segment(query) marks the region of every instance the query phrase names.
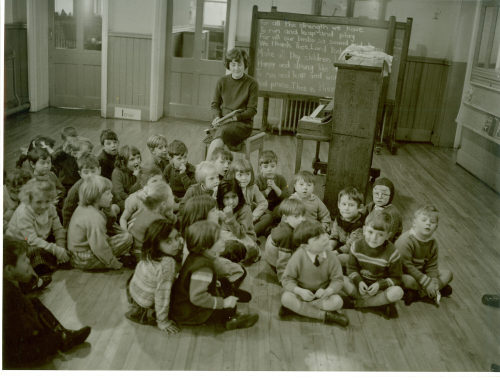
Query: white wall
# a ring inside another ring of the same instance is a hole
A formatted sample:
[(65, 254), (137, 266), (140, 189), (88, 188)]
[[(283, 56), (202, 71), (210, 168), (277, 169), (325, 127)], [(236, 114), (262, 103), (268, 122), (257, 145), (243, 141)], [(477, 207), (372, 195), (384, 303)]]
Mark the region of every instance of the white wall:
[(27, 15), (26, 0), (5, 0), (5, 24), (14, 23), (27, 23)]
[(153, 34), (153, 25), (155, 5), (155, 0), (109, 0), (109, 32), (127, 33), (148, 34)]

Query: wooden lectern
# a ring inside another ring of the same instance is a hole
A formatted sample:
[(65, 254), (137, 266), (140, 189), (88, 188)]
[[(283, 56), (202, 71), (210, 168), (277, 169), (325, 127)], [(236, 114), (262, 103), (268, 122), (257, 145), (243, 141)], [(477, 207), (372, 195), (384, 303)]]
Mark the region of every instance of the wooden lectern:
[(330, 137), (326, 180), (324, 196), (324, 202), (334, 216), (337, 211), (337, 197), (340, 190), (348, 186), (355, 186), (365, 197), (370, 174), (376, 129), (377, 111), (382, 88), (383, 77), (382, 73), (383, 61), (353, 57), (348, 60), (333, 64), (338, 68), (334, 100), (334, 107), (332, 127)]

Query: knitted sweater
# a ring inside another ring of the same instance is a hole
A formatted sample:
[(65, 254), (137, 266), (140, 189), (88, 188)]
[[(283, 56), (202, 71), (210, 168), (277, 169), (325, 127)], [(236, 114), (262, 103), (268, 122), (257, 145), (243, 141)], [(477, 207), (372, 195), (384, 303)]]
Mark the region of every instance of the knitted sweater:
[(249, 205), (252, 211), (253, 217), (254, 220), (258, 220), (264, 213), (268, 207), (268, 203), (266, 199), (259, 189), (257, 185), (253, 184), (242, 189), (246, 204)]
[(258, 187), (263, 194), (266, 198), (268, 202), (268, 210), (272, 211), (280, 204), (283, 199), (287, 198), (290, 194), (288, 189), (288, 185), (286, 180), (281, 174), (276, 174), (274, 178), (275, 183), (281, 190), (280, 196), (277, 195), (275, 191), (272, 188), (266, 197), (265, 192), (268, 186), (267, 183), (267, 179), (260, 174), (256, 179), (256, 183)]
[(179, 216), (182, 215), (186, 201), (190, 198), (195, 196), (202, 195), (206, 194), (212, 196), (215, 200), (214, 191), (212, 190), (206, 190), (203, 185), (204, 184), (199, 183), (195, 183), (190, 186), (186, 192), (184, 196), (180, 202), (178, 212)]
[(439, 274), (438, 263), (438, 246), (437, 241), (433, 238), (427, 241), (418, 240), (412, 229), (402, 234), (395, 243), (395, 245), (402, 258), (403, 266), (403, 272), (409, 274), (424, 288), (429, 285), (429, 284), (433, 278), (438, 278)]
[(140, 256), (146, 230), (153, 221), (161, 219), (166, 219), (163, 215), (155, 211), (151, 211), (151, 210), (144, 206), (140, 207), (134, 215), (133, 219), (129, 220), (128, 229), (132, 235), (134, 240), (133, 246), (133, 250), (134, 254)]
[(240, 79), (233, 79), (230, 74), (220, 78), (217, 83), (213, 99), (211, 105), (213, 119), (217, 117), (223, 116), (237, 109), (242, 109), (244, 110), (236, 115), (237, 121), (243, 122), (248, 124), (252, 123), (253, 118), (257, 112), (258, 94), (258, 84), (256, 80), (245, 73)]
[(344, 220), (340, 214), (337, 215), (332, 224), (330, 238), (336, 241), (341, 244), (337, 244), (336, 248), (338, 252), (349, 254), (352, 243), (356, 240), (363, 237), (363, 227), (365, 218), (363, 214), (359, 214), (353, 221), (348, 221)]
[(181, 174), (178, 169), (177, 170), (171, 162), (165, 169), (163, 173), (166, 180), (169, 184), (175, 197), (180, 198), (184, 197), (186, 192), (190, 186), (196, 183), (194, 176), (195, 174), (195, 168), (191, 163), (186, 163), (186, 168), (185, 172)]
[(112, 181), (112, 191), (114, 199), (122, 211), (124, 208), (124, 202), (128, 195), (139, 189), (140, 185), (137, 181), (137, 177), (133, 175), (133, 174), (130, 170), (126, 169), (115, 168), (112, 173), (111, 179)]
[(304, 247), (299, 247), (295, 252), (288, 262), (283, 276), (282, 283), (283, 287), (288, 291), (293, 292), (296, 286), (315, 292), (319, 289), (331, 288), (336, 295), (343, 287), (344, 282), (341, 265), (336, 256), (330, 252), (325, 252), (319, 255), (320, 266), (315, 266)]
[(308, 198), (304, 199), (300, 198), (296, 192), (289, 197), (292, 199), (296, 199), (301, 200), (304, 204), (306, 208), (306, 212), (305, 216), (307, 218), (321, 222), (326, 232), (329, 232), (330, 228), (331, 220), (330, 212), (324, 203), (315, 194), (311, 194)]
[(103, 212), (92, 206), (78, 206), (74, 212), (68, 227), (68, 248), (70, 252), (91, 252), (95, 256), (108, 268), (115, 268), (121, 266), (119, 261), (113, 254), (112, 250), (108, 242), (108, 236), (106, 232), (106, 218)]
[(115, 163), (116, 155), (111, 155), (102, 150), (100, 154), (98, 156), (98, 160), (100, 165), (101, 171), (101, 175), (111, 180), (112, 176), (112, 173), (115, 168)]
[[(7, 228), (6, 235), (13, 237), (20, 240), (26, 240), (29, 245), (34, 247), (41, 248), (55, 254), (59, 247), (66, 248), (66, 232), (60, 222), (55, 206), (50, 205), (48, 210), (44, 214), (40, 215), (35, 214), (31, 206), (21, 202), (12, 216)], [(54, 236), (56, 243), (50, 243), (47, 240), (51, 233)]]
[(401, 235), (402, 231), (402, 218), (400, 213), (398, 209), (391, 203), (381, 208), (375, 206), (373, 202), (370, 202), (367, 206), (367, 214), (369, 214), (375, 209), (383, 210), (387, 212), (391, 217), (391, 221), (392, 219), (390, 230), (389, 241), (393, 242)]
[(129, 288), (130, 293), (135, 302), (144, 308), (150, 308), (155, 307), (157, 326), (163, 329), (171, 325), (171, 323), (168, 318), (170, 302), (171, 289), (176, 273), (176, 262), (171, 256), (163, 256), (160, 261), (146, 260), (142, 260), (138, 263), (130, 283)]
[(68, 226), (74, 211), (78, 205), (79, 201), (79, 189), (83, 181), (84, 180), (80, 179), (71, 187), (64, 201), (62, 212), (63, 225), (66, 229)]
[(282, 220), (277, 227), (273, 228), (270, 235), (271, 237), (271, 244), (277, 247), (277, 256), (275, 260), (275, 263), (278, 280), (281, 282), (283, 274), (285, 270), (287, 264), (295, 249), (293, 242), (293, 228), (289, 224)]
[(187, 324), (194, 325), (201, 324), (207, 321), (212, 314), (214, 309), (222, 309), (224, 302), (222, 297), (218, 296), (216, 292), (217, 280), (217, 276), (212, 260), (203, 256), (190, 254), (184, 263), (173, 286), (172, 295), (171, 318), (180, 324)]
[(361, 239), (354, 242), (351, 247), (350, 255), (347, 267), (347, 272), (350, 278), (358, 288), (359, 283), (363, 281), (369, 286), (375, 282), (379, 283), (380, 290), (384, 290), (390, 286), (399, 285), (401, 282), (402, 266), (399, 253), (391, 242), (387, 241), (377, 248), (371, 248), (365, 241), (365, 239)]

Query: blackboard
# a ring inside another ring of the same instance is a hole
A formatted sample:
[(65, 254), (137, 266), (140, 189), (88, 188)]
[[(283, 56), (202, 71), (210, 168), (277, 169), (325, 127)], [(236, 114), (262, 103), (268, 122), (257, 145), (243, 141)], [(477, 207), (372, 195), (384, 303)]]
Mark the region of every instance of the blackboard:
[(291, 95), (299, 95), (315, 97), (334, 97), (336, 70), (333, 64), (345, 48), (351, 44), (372, 45), (378, 50), (394, 54), (392, 70), (387, 91), (387, 99), (395, 99), (396, 91), (407, 27), (407, 23), (397, 23), (393, 17), (391, 21), (380, 21), (341, 17), (314, 16), (279, 12), (259, 12), (255, 5), (253, 14), (249, 72), (259, 83), (260, 95), (276, 97)]

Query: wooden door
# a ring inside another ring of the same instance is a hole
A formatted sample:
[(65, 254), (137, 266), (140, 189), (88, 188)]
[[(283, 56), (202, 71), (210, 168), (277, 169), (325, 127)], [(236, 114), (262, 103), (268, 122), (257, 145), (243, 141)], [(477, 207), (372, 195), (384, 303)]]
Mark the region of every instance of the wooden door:
[(102, 0), (49, 0), (49, 7), (49, 100), (50, 106), (61, 107), (69, 107), (91, 109), (100, 109), (101, 87), (101, 52), (102, 30)]
[(226, 72), (222, 61), (226, 47), (227, 25), (230, 6), (230, 0), (169, 0), (167, 34), (171, 39), (167, 53), (167, 68), (166, 113), (170, 116), (184, 117), (202, 120), (211, 120), (210, 104), (217, 81)]

